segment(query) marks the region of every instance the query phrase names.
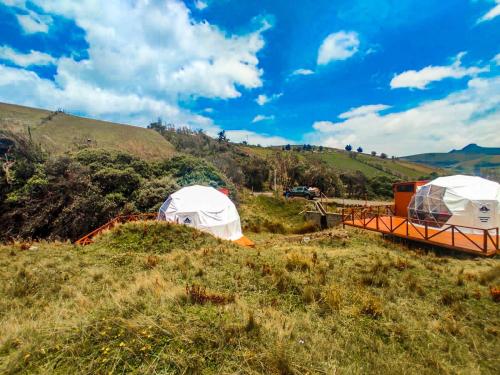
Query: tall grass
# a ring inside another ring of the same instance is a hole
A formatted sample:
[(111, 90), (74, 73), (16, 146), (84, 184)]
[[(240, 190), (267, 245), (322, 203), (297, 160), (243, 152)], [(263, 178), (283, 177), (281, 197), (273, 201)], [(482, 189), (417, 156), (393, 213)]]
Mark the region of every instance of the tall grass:
[(27, 373), (139, 373), (144, 374), (187, 373), (219, 374), (246, 373), (287, 374), (318, 373), (406, 373), (410, 374), (443, 373), (498, 373), (498, 357), (500, 317), (499, 306), (490, 296), (489, 287), (500, 283), (497, 259), (456, 258), (450, 255), (439, 256), (431, 252), (408, 251), (398, 245), (384, 242), (377, 236), (354, 230), (342, 233), (345, 243), (330, 242), (326, 245), (316, 239), (308, 242), (292, 241), (295, 236), (275, 235), (272, 240), (258, 242), (255, 249), (242, 248), (224, 241), (219, 241), (186, 227), (132, 223), (102, 237), (93, 246), (77, 247), (67, 243), (40, 243), (30, 250), (20, 244), (0, 246), (0, 374)]

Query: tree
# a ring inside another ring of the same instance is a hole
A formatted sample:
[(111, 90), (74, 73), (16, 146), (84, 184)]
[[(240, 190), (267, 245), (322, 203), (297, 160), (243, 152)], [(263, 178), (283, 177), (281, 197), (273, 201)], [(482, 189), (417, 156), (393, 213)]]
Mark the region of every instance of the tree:
[(161, 117), (159, 117), (156, 122), (153, 122), (148, 125), (147, 128), (150, 129), (154, 130), (162, 134), (166, 131), (167, 127), (164, 125)]
[(360, 145), (357, 149), (358, 154), (359, 153), (362, 153), (363, 151), (363, 149)]
[(384, 153), (381, 153), (380, 156), (382, 159), (387, 159), (388, 155)]
[(218, 134), (218, 141), (221, 142), (228, 142), (229, 140), (226, 136), (225, 130), (221, 130)]
[(377, 152), (375, 151), (371, 151), (371, 155), (374, 156), (378, 155), (377, 154)]
[(345, 150), (349, 152), (352, 151), (352, 146), (349, 144), (345, 146)]
[(289, 144), (288, 144), (285, 146), (285, 150), (288, 151), (292, 150), (291, 149), (291, 145)]
[(318, 152), (323, 152), (323, 146), (320, 145), (318, 149), (320, 151)]

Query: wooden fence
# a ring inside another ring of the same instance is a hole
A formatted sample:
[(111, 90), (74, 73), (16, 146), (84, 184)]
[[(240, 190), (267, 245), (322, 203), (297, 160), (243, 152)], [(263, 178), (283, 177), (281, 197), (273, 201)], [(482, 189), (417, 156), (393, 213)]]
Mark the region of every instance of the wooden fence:
[(439, 228), (431, 225), (426, 220), (421, 224), (416, 224), (407, 218), (403, 217), (394, 216), (391, 209), (387, 209), (382, 207), (360, 207), (356, 208), (342, 209), (342, 222), (344, 226), (347, 225), (380, 232), (419, 241), (428, 243), (434, 245), (485, 255), (493, 255), (499, 251), (499, 227), (487, 229), (447, 224)]
[(110, 221), (91, 232), (74, 242), (80, 245), (87, 245), (92, 243), (94, 237), (98, 235), (104, 231), (112, 228), (116, 225), (122, 223), (135, 221), (150, 220), (155, 220), (157, 217), (157, 213), (141, 213), (143, 214), (124, 215), (120, 215), (111, 220)]

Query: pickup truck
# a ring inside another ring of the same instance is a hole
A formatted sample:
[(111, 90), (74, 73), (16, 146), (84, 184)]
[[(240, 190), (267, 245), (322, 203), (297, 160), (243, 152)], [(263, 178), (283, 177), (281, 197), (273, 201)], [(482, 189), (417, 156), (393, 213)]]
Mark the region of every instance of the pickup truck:
[(314, 189), (309, 188), (305, 186), (299, 186), (291, 189), (288, 189), (283, 193), (286, 198), (291, 197), (303, 197), (307, 199), (312, 199), (319, 195), (317, 193)]

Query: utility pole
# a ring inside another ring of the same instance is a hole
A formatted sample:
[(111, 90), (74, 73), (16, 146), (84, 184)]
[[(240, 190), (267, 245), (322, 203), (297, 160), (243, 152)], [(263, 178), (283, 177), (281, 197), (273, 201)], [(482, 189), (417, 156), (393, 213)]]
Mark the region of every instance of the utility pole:
[(274, 168), (274, 191), (277, 192), (277, 179), (276, 172), (276, 168)]

